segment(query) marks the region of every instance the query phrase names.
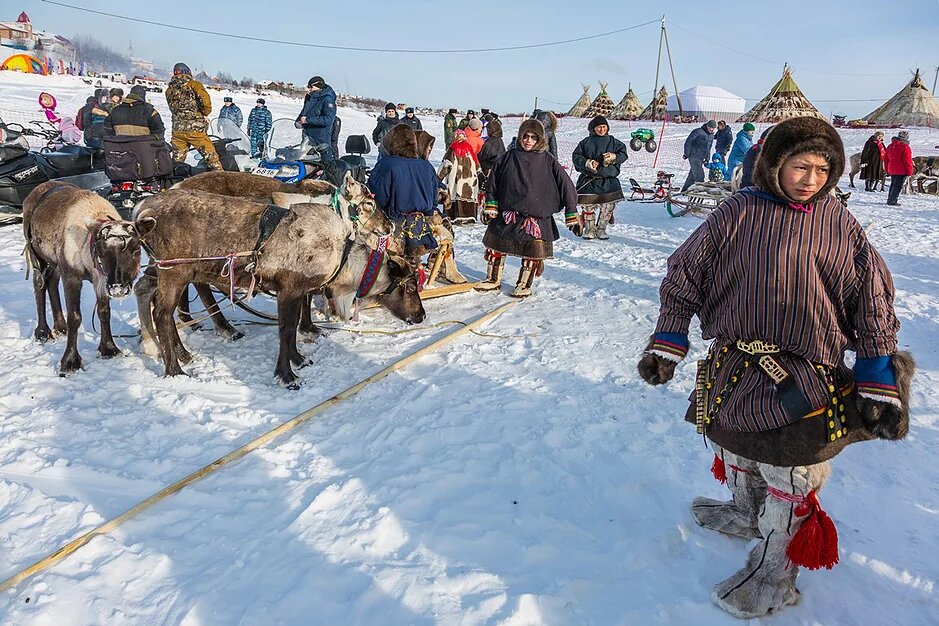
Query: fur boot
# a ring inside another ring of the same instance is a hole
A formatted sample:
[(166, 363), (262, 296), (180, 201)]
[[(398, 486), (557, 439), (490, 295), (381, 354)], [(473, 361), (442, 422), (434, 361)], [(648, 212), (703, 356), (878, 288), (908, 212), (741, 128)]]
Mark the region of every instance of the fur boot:
[(613, 214), (615, 204), (609, 203), (601, 206), (597, 223), (596, 232), (597, 239), (605, 240), (609, 239), (606, 229), (610, 222)]
[(584, 222), (583, 233), (582, 237), (585, 239), (595, 239), (597, 236), (597, 226), (595, 218), (595, 213), (593, 210), (589, 210), (585, 208), (582, 215)]
[(756, 463), (718, 448), (714, 451), (725, 467), (727, 484), (733, 496), (731, 501), (725, 502), (703, 497), (696, 497), (692, 504), (692, 514), (696, 522), (702, 527), (729, 535), (750, 539), (761, 537), (758, 525), (758, 514), (766, 495), (766, 484), (759, 472)]
[(516, 298), (524, 298), (530, 296), (532, 292), (532, 285), (536, 276), (540, 276), (543, 272), (543, 261), (534, 259), (523, 259), (517, 283), (510, 295)]
[[(772, 613), (799, 601), (800, 594), (795, 583), (799, 568), (789, 562), (787, 551), (790, 541), (807, 517), (796, 515), (797, 504), (776, 496), (769, 492), (759, 515), (759, 529), (763, 539), (751, 550), (745, 567), (714, 587), (712, 598), (719, 607), (737, 618), (751, 619)], [(828, 462), (809, 466), (781, 467), (758, 463), (757, 468), (768, 487), (784, 495), (805, 496), (811, 491), (820, 489), (831, 472)]]
[(478, 291), (492, 291), (500, 288), (505, 261), (505, 255), (490, 250), (486, 250), (485, 257), (488, 263), (487, 268), (487, 278), (473, 288)]

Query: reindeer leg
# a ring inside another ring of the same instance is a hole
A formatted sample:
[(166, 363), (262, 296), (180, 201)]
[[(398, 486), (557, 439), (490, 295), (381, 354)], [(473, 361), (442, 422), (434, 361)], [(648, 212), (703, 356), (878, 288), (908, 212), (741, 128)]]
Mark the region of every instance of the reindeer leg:
[(35, 270), (33, 276), (33, 284), (36, 308), (37, 308), (37, 326), (34, 332), (34, 336), (36, 340), (42, 343), (46, 342), (52, 339), (53, 335), (48, 325), (46, 310), (46, 295), (48, 288), (48, 283), (53, 273), (51, 267), (45, 267), (40, 270)]
[(98, 351), (102, 358), (107, 359), (123, 354), (115, 344), (113, 339), (110, 322), (111, 318), (110, 299), (107, 295), (96, 294), (97, 300), (97, 312), (101, 325), (100, 338)]
[(175, 282), (164, 274), (158, 275), (157, 288), (154, 300), (153, 315), (159, 341), (164, 364), (165, 376), (174, 376), (186, 373), (179, 365), (177, 345), (182, 346), (176, 327), (173, 315), (180, 301), (180, 297), (186, 290), (188, 282), (183, 283)]
[(54, 268), (49, 279), (46, 283), (46, 289), (49, 299), (52, 311), (54, 333), (58, 335), (65, 335), (67, 332), (67, 325), (65, 317), (63, 313), (62, 303), (59, 291), (60, 273), (58, 269)]
[(233, 341), (243, 338), (244, 334), (234, 328), (228, 321), (222, 313), (220, 305), (216, 301), (212, 292), (208, 285), (200, 283), (195, 283), (194, 286), (199, 297), (205, 309), (211, 317), (217, 335), (227, 340)]
[(299, 332), (306, 334), (318, 334), (318, 329), (313, 325), (311, 312), (312, 308), (313, 296), (312, 294), (306, 294), (303, 298), (299, 320)]
[(193, 320), (190, 310), (189, 293), (188, 284), (181, 294), (178, 305), (179, 318), (180, 322), (187, 324), (193, 330), (197, 330), (201, 329), (201, 323), (192, 324)]
[(80, 305), (82, 279), (76, 276), (68, 276), (64, 281), (65, 300), (67, 309), (67, 344), (65, 352), (60, 363), (60, 375), (64, 376), (81, 368), (82, 360), (77, 347), (77, 336), (82, 320)]
[(160, 357), (160, 348), (157, 342), (157, 333), (154, 325), (153, 308), (157, 281), (156, 277), (145, 273), (137, 282), (134, 288), (137, 304), (141, 340), (140, 344), (142, 353), (148, 356), (155, 357)]
[(275, 376), (290, 389), (300, 389), (300, 380), (293, 371), (291, 365), (291, 345), (295, 345), (301, 306), (305, 303), (305, 294), (295, 294), (279, 289), (277, 298), (280, 347), (275, 372)]

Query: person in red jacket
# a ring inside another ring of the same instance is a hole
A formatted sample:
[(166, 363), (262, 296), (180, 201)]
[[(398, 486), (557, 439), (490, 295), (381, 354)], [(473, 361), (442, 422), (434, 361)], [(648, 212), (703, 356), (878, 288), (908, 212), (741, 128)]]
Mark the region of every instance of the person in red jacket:
[(909, 145), (909, 135), (907, 131), (900, 131), (892, 140), (890, 146), (886, 148), (885, 161), (886, 172), (891, 178), (890, 188), (888, 194), (887, 205), (894, 206), (899, 206), (898, 197), (907, 177), (914, 173), (914, 168), (911, 149)]

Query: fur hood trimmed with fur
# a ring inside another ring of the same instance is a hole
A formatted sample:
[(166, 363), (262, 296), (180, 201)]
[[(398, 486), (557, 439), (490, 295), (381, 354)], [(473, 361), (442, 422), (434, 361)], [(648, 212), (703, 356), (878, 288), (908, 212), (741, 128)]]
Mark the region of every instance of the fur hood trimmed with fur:
[(800, 117), (790, 119), (775, 125), (764, 141), (754, 169), (753, 178), (754, 185), (763, 191), (784, 199), (793, 200), (786, 196), (779, 182), (780, 169), (789, 158), (802, 153), (811, 153), (823, 156), (828, 160), (830, 167), (829, 177), (825, 185), (808, 202), (813, 203), (826, 196), (837, 184), (844, 171), (845, 165), (845, 155), (843, 142), (838, 132), (826, 121), (812, 117)]
[(417, 144), (418, 152), (421, 158), (429, 158), (428, 150), (432, 150), (436, 140), (434, 136), (424, 130), (420, 130), (415, 132)]
[(390, 130), (383, 139), (383, 144), (389, 155), (399, 156), (406, 158), (420, 158), (417, 139), (414, 131), (408, 125), (400, 124)]
[(531, 152), (545, 152), (548, 146), (546, 134), (544, 125), (536, 119), (531, 118), (522, 122), (518, 131), (516, 143), (516, 149), (524, 151), (522, 147), (521, 140), (525, 133), (530, 132), (534, 133), (539, 138)]

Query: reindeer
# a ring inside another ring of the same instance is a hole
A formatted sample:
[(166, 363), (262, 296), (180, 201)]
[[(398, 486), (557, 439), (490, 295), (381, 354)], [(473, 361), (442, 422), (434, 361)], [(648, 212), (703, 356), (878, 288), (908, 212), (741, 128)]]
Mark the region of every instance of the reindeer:
[(189, 283), (211, 284), (226, 292), (234, 287), (250, 291), (256, 286), (277, 293), (280, 346), (274, 375), (289, 388), (296, 389), (300, 383), (291, 366), (311, 363), (297, 350), (297, 330), (302, 304), (308, 292), (328, 287), (342, 317), (349, 319), (355, 297), (370, 297), (407, 323), (421, 323), (425, 317), (415, 277), (403, 259), (390, 255), (376, 257), (371, 246), (355, 236), (351, 222), (342, 218), (331, 206), (322, 204), (295, 204), (266, 241), (261, 251), (254, 249), (265, 204), (232, 197), (182, 190), (171, 190), (147, 199), (139, 206), (135, 223), (145, 242), (158, 259), (207, 259), (173, 265), (157, 270), (155, 288), (149, 293), (138, 292), (138, 313), (142, 320), (152, 314), (166, 375), (184, 374), (179, 362), (188, 363), (192, 358), (181, 342), (172, 316), (180, 296)]
[[(80, 303), (82, 283), (87, 280), (94, 286), (97, 302), (97, 313), (101, 323), (101, 334), (98, 351), (102, 358), (110, 358), (122, 354), (113, 341), (110, 324), (110, 298), (123, 298), (130, 294), (133, 283), (140, 270), (140, 242), (134, 224), (122, 220), (112, 205), (97, 194), (66, 183), (50, 181), (37, 186), (25, 199), (23, 207), (23, 224), (27, 255), (33, 270), (33, 282), (37, 311), (37, 325), (34, 334), (38, 341), (45, 342), (53, 338), (46, 317), (46, 296), (50, 301), (56, 334), (67, 333), (67, 346), (58, 371), (64, 376), (81, 368), (82, 360), (77, 347), (78, 330), (82, 321)], [(58, 286), (60, 278), (64, 284), (67, 320), (63, 315)]]

